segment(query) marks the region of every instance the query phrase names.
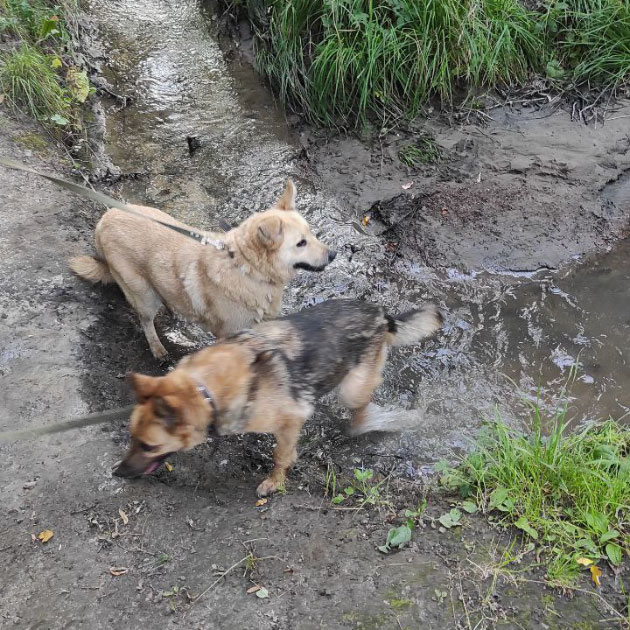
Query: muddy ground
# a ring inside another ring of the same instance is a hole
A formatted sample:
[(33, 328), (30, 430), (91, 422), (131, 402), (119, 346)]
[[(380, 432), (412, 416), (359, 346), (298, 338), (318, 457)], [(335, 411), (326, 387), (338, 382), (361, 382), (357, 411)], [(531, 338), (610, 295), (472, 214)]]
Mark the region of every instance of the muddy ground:
[[(628, 575), (605, 570), (602, 591), (593, 591), (585, 574), (580, 591), (569, 596), (544, 585), (542, 569), (520, 570), (535, 561), (532, 553), (505, 565), (512, 534), (491, 528), (481, 517), (465, 516), (462, 527), (441, 532), (435, 521), (455, 500), (431, 491), (425, 519), (407, 549), (386, 556), (376, 550), (407, 507), (415, 507), (428, 493), (431, 463), (462, 451), (495, 404), (510, 418), (519, 415), (519, 398), (502, 375), (507, 373), (528, 392), (560, 383), (577, 352), (582, 352), (585, 376), (574, 392), (575, 417), (617, 413), (626, 406), (627, 311), (610, 293), (628, 291), (627, 248), (595, 255), (624, 233), (630, 208), (626, 175), (630, 160), (625, 104), (595, 128), (571, 121), (570, 111), (516, 107), (496, 108), (485, 123), (434, 116), (419, 128), (368, 143), (349, 138), (328, 138), (284, 116), (249, 65), (218, 43), (212, 14), (195, 2), (139, 1), (88, 4), (91, 29), (85, 44), (93, 64), (116, 93), (134, 96), (128, 105), (105, 94), (105, 151), (122, 177), (112, 182), (112, 191), (131, 200), (153, 204), (202, 227), (237, 221), (272, 202), (288, 174), (297, 179), (299, 208), (326, 240), (341, 252), (334, 266), (319, 276), (301, 274), (287, 292), (286, 311), (332, 296), (349, 295), (382, 302), (393, 311), (433, 298), (447, 310), (446, 330), (434, 341), (392, 354), (377, 401), (405, 408), (410, 423), (402, 433), (349, 439), (343, 434), (343, 412), (331, 401), (323, 401), (303, 435), (299, 462), (284, 493), (256, 507), (255, 486), (270, 466), (271, 440), (264, 436), (233, 437), (172, 458), (173, 469), (133, 483), (112, 477), (111, 469), (125, 448), (127, 433), (123, 422), (1, 447), (0, 618), (6, 627), (43, 629), (164, 625), (186, 628), (442, 628), (593, 628), (619, 625), (599, 595), (623, 612), (621, 585)], [(46, 424), (87, 412), (127, 404), (131, 397), (123, 375), (133, 370), (157, 374), (164, 369), (152, 360), (136, 320), (115, 288), (88, 287), (68, 273), (66, 256), (90, 249), (91, 231), (102, 211), (29, 175), (1, 170), (0, 244), (4, 269), (0, 282), (0, 430)], [(0, 154), (64, 174), (64, 162), (33, 125), (0, 112)], [(344, 487), (356, 466), (372, 468), (383, 483), (379, 505), (358, 510), (356, 504), (332, 506), (324, 493), (329, 470)], [(175, 359), (210, 340), (198, 328), (164, 314), (158, 327)], [(428, 131), (442, 149), (442, 161), (416, 170), (402, 166), (397, 152)], [(189, 156), (185, 136), (197, 135), (202, 147)], [(47, 528), (55, 535), (46, 545), (31, 538)], [(246, 591), (257, 584), (268, 590), (267, 599)], [(597, 308), (607, 305), (604, 321)]]

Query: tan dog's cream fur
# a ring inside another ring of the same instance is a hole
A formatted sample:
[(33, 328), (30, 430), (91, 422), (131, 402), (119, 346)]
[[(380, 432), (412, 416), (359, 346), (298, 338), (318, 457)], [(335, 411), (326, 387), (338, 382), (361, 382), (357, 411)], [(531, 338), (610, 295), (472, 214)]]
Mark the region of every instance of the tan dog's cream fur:
[[(222, 251), (211, 245), (203, 245), (168, 228), (117, 209), (110, 209), (99, 221), (95, 233), (97, 257), (79, 256), (71, 259), (70, 266), (75, 273), (92, 282), (117, 283), (138, 315), (152, 353), (158, 360), (168, 355), (155, 330), (154, 317), (163, 305), (202, 325), (218, 337), (223, 337), (277, 315), (280, 309), (284, 289), (299, 267), (318, 272), (334, 258), (334, 254), (312, 234), (307, 223), (295, 210), (295, 185), (289, 180), (283, 194), (271, 209), (253, 215), (225, 234), (201, 232), (226, 245)], [(131, 206), (139, 212), (171, 224), (188, 227), (157, 209), (141, 206)]]

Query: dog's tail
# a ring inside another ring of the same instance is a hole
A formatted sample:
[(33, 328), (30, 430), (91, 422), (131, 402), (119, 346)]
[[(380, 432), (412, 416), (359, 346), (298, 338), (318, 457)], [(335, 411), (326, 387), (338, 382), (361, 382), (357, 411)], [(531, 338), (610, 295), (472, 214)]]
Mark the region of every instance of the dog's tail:
[(422, 307), (394, 317), (387, 316), (389, 326), (388, 331), (390, 335), (390, 342), (392, 346), (403, 346), (413, 344), (432, 335), (440, 329), (443, 323), (444, 319), (442, 314), (436, 306), (432, 304), (427, 304)]
[(106, 262), (91, 256), (84, 255), (71, 258), (69, 262), (70, 268), (79, 276), (91, 282), (96, 283), (100, 282), (104, 284), (112, 283), (114, 279)]

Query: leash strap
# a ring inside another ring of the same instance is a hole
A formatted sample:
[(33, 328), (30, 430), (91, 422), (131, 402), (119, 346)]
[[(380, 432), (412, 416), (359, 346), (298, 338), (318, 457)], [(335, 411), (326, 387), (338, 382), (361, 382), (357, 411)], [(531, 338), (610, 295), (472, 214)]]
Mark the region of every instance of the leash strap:
[(90, 414), (85, 416), (43, 427), (11, 431), (0, 433), (0, 444), (3, 443), (28, 439), (33, 439), (43, 435), (52, 434), (103, 423), (116, 419), (128, 416), (135, 407), (132, 405), (126, 407), (107, 411)]
[(219, 250), (225, 249), (225, 243), (219, 240), (213, 239), (194, 230), (190, 230), (185, 228), (158, 220), (143, 214), (132, 208), (128, 205), (101, 192), (89, 189), (80, 185), (49, 174), (37, 171), (25, 165), (10, 159), (0, 158), (0, 164), (12, 169), (19, 170), (40, 176), (54, 183), (59, 186), (93, 201), (100, 203), (109, 207), (114, 207), (139, 217), (152, 221), (177, 232), (202, 244), (212, 246)]

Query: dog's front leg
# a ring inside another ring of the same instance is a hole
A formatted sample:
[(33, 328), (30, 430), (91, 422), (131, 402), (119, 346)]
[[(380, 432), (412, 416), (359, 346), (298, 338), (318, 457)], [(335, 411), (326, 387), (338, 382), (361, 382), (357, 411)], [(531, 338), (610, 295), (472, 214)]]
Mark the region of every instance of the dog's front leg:
[(304, 422), (303, 417), (290, 417), (285, 419), (274, 433), (276, 438), (276, 447), (274, 453), (274, 466), (270, 476), (267, 478), (258, 486), (257, 491), (258, 496), (267, 496), (279, 490), (283, 490), (286, 477), (288, 471), (294, 464), (297, 458), (297, 452), (296, 447), (301, 429)]

